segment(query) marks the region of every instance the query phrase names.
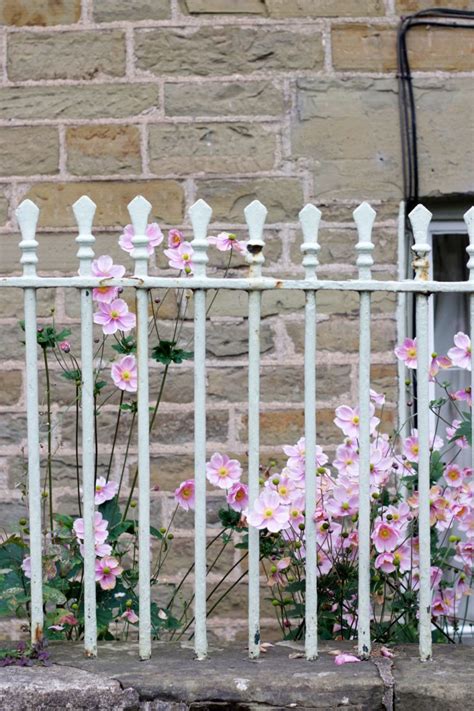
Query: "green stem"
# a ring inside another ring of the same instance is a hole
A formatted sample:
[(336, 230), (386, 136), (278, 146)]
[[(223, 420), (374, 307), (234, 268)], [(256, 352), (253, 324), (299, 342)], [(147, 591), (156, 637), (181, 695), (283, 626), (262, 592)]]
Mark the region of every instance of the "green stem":
[(77, 493), (78, 503), (79, 517), (83, 516), (82, 515), (81, 505), (80, 482), (80, 476), (79, 453), (79, 393), (80, 391), (78, 386), (76, 383), (75, 417), (75, 455), (76, 471)]
[(123, 389), (121, 392), (116, 423), (111, 451), (107, 470), (106, 481), (108, 482), (110, 476), (113, 458), (116, 443), (119, 429), (121, 414), (121, 407), (123, 403), (124, 393)]
[(47, 405), (47, 470), (49, 494), (49, 513), (51, 534), (53, 531), (53, 493), (52, 470), (52, 440), (51, 417), (51, 400), (50, 377), (49, 367), (47, 355), (47, 348), (43, 346), (43, 354), (45, 370)]

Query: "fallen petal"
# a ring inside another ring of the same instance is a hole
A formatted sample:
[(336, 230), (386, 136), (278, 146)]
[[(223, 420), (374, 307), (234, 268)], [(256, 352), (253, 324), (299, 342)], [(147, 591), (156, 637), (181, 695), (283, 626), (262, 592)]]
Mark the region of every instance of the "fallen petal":
[(334, 660), (336, 665), (342, 665), (348, 663), (354, 663), (362, 661), (357, 657), (353, 655), (345, 653), (343, 653), (336, 656)]

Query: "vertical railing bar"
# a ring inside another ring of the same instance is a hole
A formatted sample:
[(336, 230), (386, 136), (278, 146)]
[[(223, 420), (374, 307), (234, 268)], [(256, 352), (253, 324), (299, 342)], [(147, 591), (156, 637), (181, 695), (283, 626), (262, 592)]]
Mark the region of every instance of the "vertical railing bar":
[[(400, 436), (403, 436), (407, 429), (405, 422), (407, 417), (407, 402), (405, 381), (406, 377), (406, 368), (403, 360), (397, 359), (398, 391), (398, 429)], [(399, 209), (398, 226), (398, 281), (406, 280), (406, 240), (405, 217), (405, 202), (401, 200)], [(406, 339), (407, 298), (407, 294), (403, 292), (397, 292), (397, 299), (396, 316), (397, 338), (397, 343), (401, 343)]]
[[(316, 456), (316, 291), (308, 290), (305, 295), (305, 334), (304, 379), (305, 392), (304, 407), (305, 435), (305, 599), (305, 653), (308, 660), (315, 660), (318, 654), (317, 597), (317, 556), (316, 525), (314, 519), (317, 495)], [(321, 213), (315, 206), (308, 204), (299, 213), (304, 239), (301, 249), (303, 253), (303, 265), (305, 269), (305, 279), (316, 279), (317, 255), (319, 250), (318, 231)]]
[[(469, 239), (469, 244), (467, 247), (467, 251), (469, 258), (467, 265), (469, 272), (469, 281), (474, 282), (474, 207), (471, 207), (464, 215), (464, 220), (467, 227)], [(474, 309), (474, 294), (469, 295), (470, 325), (471, 353), (471, 399), (474, 398)], [(474, 408), (471, 403), (471, 441), (474, 445)], [(471, 447), (471, 468), (474, 469), (474, 446)]]
[[(27, 417), (29, 528), (31, 571), (31, 638), (32, 644), (42, 639), (43, 633), (42, 570), (42, 539), (40, 461), (39, 424), (38, 389), (36, 289), (32, 288), (24, 288), (24, 311), (26, 375)], [(19, 246), (22, 252), (23, 276), (36, 276), (36, 265), (38, 261), (36, 252), (38, 245), (35, 235), (39, 211), (37, 206), (29, 200), (24, 200), (16, 211), (16, 216), (21, 230), (22, 238)]]
[[(368, 658), (371, 650), (370, 627), (371, 612), (370, 591), (370, 434), (370, 368), (371, 346), (371, 292), (360, 292), (359, 381), (359, 516), (358, 529), (359, 551), (358, 590), (358, 652), (360, 657)], [(371, 233), (376, 213), (367, 203), (363, 203), (352, 213), (357, 226), (359, 240), (355, 248), (358, 254), (357, 261), (359, 279), (371, 279), (371, 273), (373, 244), (371, 240)]]
[[(429, 296), (418, 292), (415, 297), (416, 336), (417, 340), (417, 418), (419, 443), (418, 486), (419, 570), (420, 574), (419, 591), (419, 639), (420, 657), (423, 662), (429, 660), (432, 654), (431, 623), (430, 538), (430, 470), (429, 373), (430, 353), (429, 330)], [(413, 249), (415, 256), (413, 263), (416, 281), (426, 281), (429, 277), (429, 266), (428, 255), (431, 249), (428, 240), (428, 228), (432, 214), (421, 205), (417, 205), (408, 215), (412, 225), (415, 243)]]
[[(142, 661), (151, 658), (151, 586), (150, 582), (151, 572), (150, 539), (150, 458), (149, 405), (148, 306), (148, 291), (138, 286), (135, 290), (137, 350), (137, 425), (138, 447), (138, 482), (139, 486), (138, 505), (139, 581), (139, 656)], [(134, 275), (139, 278), (148, 274), (148, 238), (146, 234), (147, 221), (151, 208), (150, 203), (141, 196), (137, 196), (127, 205), (134, 230), (132, 256), (135, 263)]]
[[(93, 354), (93, 311), (92, 288), (80, 289), (81, 315), (81, 403), (82, 445), (83, 498), (84, 542), (84, 651), (86, 656), (95, 657), (97, 653), (96, 590), (95, 569), (95, 538), (94, 523), (95, 489), (94, 432), (94, 377)], [(83, 196), (72, 205), (79, 232), (76, 242), (79, 246), (77, 254), (80, 262), (79, 271), (80, 276), (90, 276), (92, 260), (94, 256), (93, 247), (95, 240), (91, 232), (95, 209), (95, 205), (87, 196)]]
[[(261, 310), (261, 291), (250, 290), (248, 300), (249, 357), (248, 378), (248, 472), (249, 510), (252, 510), (259, 493), (259, 487), (260, 393), (260, 332)], [(248, 590), (248, 645), (250, 658), (258, 658), (260, 654), (260, 600), (259, 583), (260, 561), (259, 530), (251, 525), (248, 532), (248, 573), (249, 577)], [(249, 230), (247, 261), (250, 265), (249, 274), (250, 278), (260, 278), (264, 261), (263, 250), (263, 228), (267, 211), (259, 201), (255, 200), (245, 208), (245, 217)]]
[[(206, 290), (199, 289), (194, 292), (194, 428), (195, 450), (195, 599), (194, 607), (195, 619), (194, 641), (197, 660), (204, 660), (207, 656), (207, 626), (206, 577), (207, 573), (206, 556), (206, 355)], [(193, 228), (192, 257), (195, 276), (206, 277), (207, 249), (207, 230), (212, 212), (210, 208), (203, 200), (199, 200), (190, 209), (189, 213)]]

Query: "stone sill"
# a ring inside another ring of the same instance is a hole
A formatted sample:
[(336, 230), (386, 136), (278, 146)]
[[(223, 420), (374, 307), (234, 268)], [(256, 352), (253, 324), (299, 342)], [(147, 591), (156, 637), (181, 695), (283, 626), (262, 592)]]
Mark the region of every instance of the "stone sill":
[(417, 659), (417, 645), (406, 645), (395, 648), (395, 659), (385, 659), (374, 651), (370, 661), (337, 667), (330, 652), (336, 650), (355, 653), (353, 643), (322, 643), (319, 660), (308, 663), (301, 654), (301, 646), (291, 643), (280, 643), (271, 648), (258, 660), (249, 661), (242, 646), (213, 647), (207, 661), (197, 662), (189, 645), (155, 643), (151, 661), (139, 662), (136, 643), (100, 643), (98, 659), (84, 659), (80, 645), (57, 643), (51, 645), (52, 666), (27, 668), (13, 667), (0, 668), (0, 711), (62, 710), (113, 711), (223, 711), (232, 709), (238, 711), (280, 711), (284, 709), (372, 711), (458, 711), (470, 709), (474, 695), (474, 647), (439, 645), (434, 649), (434, 661), (422, 663)]

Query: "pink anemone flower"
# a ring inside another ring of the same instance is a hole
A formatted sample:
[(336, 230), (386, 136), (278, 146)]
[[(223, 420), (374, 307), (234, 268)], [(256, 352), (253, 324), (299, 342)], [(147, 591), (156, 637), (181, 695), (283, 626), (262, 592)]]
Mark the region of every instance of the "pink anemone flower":
[(136, 359), (134, 355), (126, 355), (120, 359), (117, 363), (113, 363), (111, 369), (111, 375), (115, 385), (120, 389), (124, 391), (133, 392), (137, 392), (137, 379), (138, 375)]
[(123, 572), (123, 568), (121, 567), (119, 561), (115, 558), (111, 556), (96, 560), (95, 570), (96, 576), (96, 582), (99, 582), (100, 586), (103, 590), (111, 590), (115, 588), (116, 584), (116, 578)]
[(380, 553), (393, 551), (399, 543), (400, 533), (397, 527), (384, 522), (379, 521), (375, 526), (371, 537), (377, 551)]
[(405, 363), (406, 367), (412, 369), (417, 369), (417, 347), (416, 338), (414, 339), (406, 338), (402, 344), (402, 345), (396, 347), (394, 351), (397, 358)]
[(99, 302), (99, 311), (94, 313), (94, 323), (102, 326), (103, 333), (107, 335), (114, 334), (117, 330), (121, 330), (127, 332), (136, 326), (136, 318), (135, 314), (130, 312), (127, 303), (122, 299), (116, 299), (109, 303)]
[[(108, 535), (108, 521), (102, 517), (102, 513), (97, 511), (94, 515), (94, 524), (95, 544), (98, 545), (104, 544)], [(74, 521), (73, 529), (79, 542), (84, 540), (84, 518), (79, 518)]]
[(219, 251), (226, 251), (233, 250), (241, 254), (245, 254), (247, 250), (247, 242), (238, 240), (235, 234), (226, 232), (222, 232), (215, 236), (209, 236), (208, 239), (209, 243), (215, 245)]
[(99, 505), (109, 500), (113, 499), (116, 494), (118, 490), (118, 484), (113, 481), (108, 481), (108, 483), (104, 477), (98, 477), (96, 481), (95, 492), (95, 504)]
[(449, 350), (447, 355), (451, 360), (453, 365), (471, 371), (471, 341), (468, 335), (467, 335), (462, 332), (458, 332), (454, 337), (455, 346)]
[(194, 251), (190, 242), (182, 242), (178, 247), (170, 249), (164, 250), (164, 254), (168, 259), (170, 268), (182, 271), (188, 276), (192, 274), (193, 270), (193, 264), (192, 260)]
[(194, 479), (190, 479), (181, 483), (179, 487), (174, 492), (175, 499), (178, 504), (182, 509), (186, 511), (190, 510), (194, 510), (195, 502), (195, 484)]
[(229, 505), (233, 510), (238, 511), (243, 511), (247, 508), (248, 504), (248, 487), (244, 483), (240, 482), (235, 482), (230, 488), (227, 493), (226, 500)]
[[(360, 412), (358, 407), (352, 408), (348, 406), (341, 406), (336, 409), (336, 417), (333, 422), (339, 427), (346, 436), (352, 438), (357, 438), (359, 434), (360, 418)], [(372, 435), (375, 431), (377, 426), (380, 422), (379, 418), (374, 416), (375, 408), (371, 403), (370, 408), (370, 431)]]
[(206, 476), (210, 483), (222, 489), (228, 489), (234, 484), (239, 481), (242, 474), (242, 469), (240, 463), (234, 459), (229, 459), (228, 455), (223, 455), (218, 453), (214, 453), (209, 461), (206, 465)]
[(255, 502), (253, 510), (247, 516), (249, 524), (259, 529), (267, 529), (271, 532), (277, 532), (286, 529), (290, 526), (288, 507), (282, 504), (279, 495), (274, 491), (266, 488), (259, 496)]
[[(125, 267), (121, 265), (114, 265), (112, 257), (104, 254), (92, 262), (91, 267), (92, 275), (103, 279), (120, 278), (125, 274)], [(102, 286), (93, 289), (93, 298), (98, 302), (109, 303), (117, 298), (119, 291), (118, 287)]]
[(175, 228), (171, 228), (168, 233), (168, 246), (170, 249), (174, 249), (180, 246), (184, 241), (184, 236), (182, 232)]
[[(147, 226), (145, 233), (148, 239), (147, 250), (148, 256), (152, 255), (155, 247), (159, 246), (163, 240), (163, 235), (158, 223), (152, 223)], [(133, 225), (129, 224), (124, 229), (122, 234), (119, 239), (119, 244), (122, 249), (130, 254), (133, 252), (134, 246), (132, 241), (135, 233)]]

